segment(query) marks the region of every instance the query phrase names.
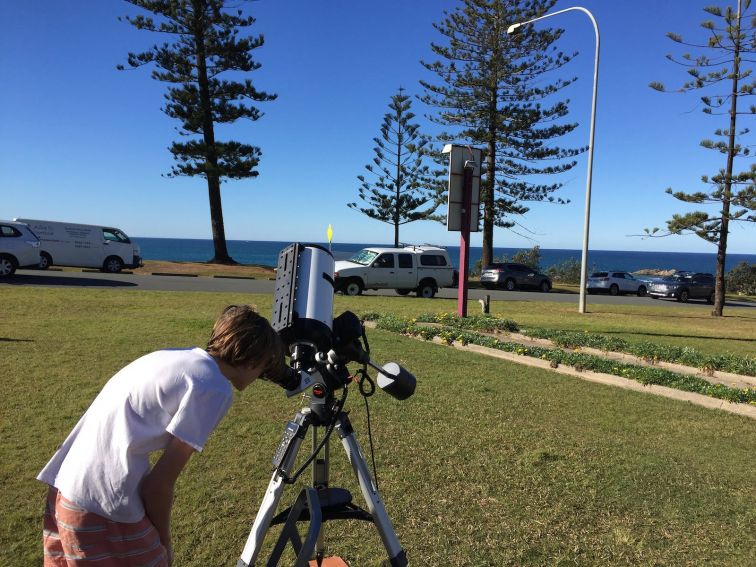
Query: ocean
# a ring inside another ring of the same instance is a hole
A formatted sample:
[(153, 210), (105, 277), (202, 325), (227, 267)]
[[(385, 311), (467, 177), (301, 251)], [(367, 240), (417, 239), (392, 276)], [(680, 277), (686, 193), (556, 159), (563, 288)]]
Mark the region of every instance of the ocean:
[[(716, 253), (653, 252), (589, 250), (588, 265), (590, 270), (612, 270), (635, 271), (643, 269), (679, 270), (714, 273), (716, 264)], [(212, 239), (187, 239), (132, 237), (133, 241), (140, 245), (143, 259), (188, 262), (205, 262), (213, 256)], [(227, 245), (230, 254), (237, 262), (275, 267), (279, 251), (291, 242), (227, 240)], [(571, 258), (581, 261), (581, 251), (568, 249), (541, 249), (541, 267), (545, 269)], [(330, 247), (336, 260), (346, 259), (361, 249), (374, 244), (335, 243)], [(756, 254), (728, 254), (726, 261), (727, 272), (743, 260), (756, 265)], [(470, 247), (470, 269), (482, 257), (482, 247)], [(494, 248), (494, 256), (498, 258), (504, 255), (511, 256), (523, 248)], [(459, 267), (459, 246), (446, 246), (447, 250), (454, 265)], [(328, 243), (318, 243), (327, 248)]]

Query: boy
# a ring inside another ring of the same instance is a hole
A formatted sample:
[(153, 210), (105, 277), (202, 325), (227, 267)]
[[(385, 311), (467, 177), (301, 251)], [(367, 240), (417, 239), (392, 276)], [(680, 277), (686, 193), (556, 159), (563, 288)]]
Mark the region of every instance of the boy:
[[(206, 350), (198, 348), (164, 350), (145, 355), (125, 367), (112, 377), (37, 478), (50, 486), (44, 520), (44, 565), (52, 567), (90, 565), (95, 560), (100, 567), (118, 567), (135, 565), (170, 566), (173, 560), (170, 521), (174, 484), (194, 451), (201, 451), (208, 437), (228, 410), (232, 400), (232, 386), (241, 391), (261, 376), (276, 382), (286, 370), (282, 343), (268, 321), (249, 306), (228, 306), (215, 323)], [(150, 471), (149, 453), (162, 450), (162, 455)]]

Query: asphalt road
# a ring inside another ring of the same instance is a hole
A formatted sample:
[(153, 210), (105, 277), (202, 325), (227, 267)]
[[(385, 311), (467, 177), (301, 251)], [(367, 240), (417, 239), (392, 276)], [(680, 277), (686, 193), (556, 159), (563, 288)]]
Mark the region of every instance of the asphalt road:
[[(77, 287), (108, 288), (132, 290), (199, 291), (263, 294), (274, 292), (274, 281), (240, 278), (200, 277), (125, 274), (108, 274), (97, 272), (59, 271), (18, 270), (14, 276), (0, 281), (0, 287), (9, 286)], [(560, 293), (542, 293), (535, 291), (520, 291), (486, 290), (474, 289), (468, 291), (468, 299), (473, 300), (483, 299), (489, 294), (491, 301), (509, 300), (532, 301), (548, 301), (574, 304), (577, 308), (579, 298), (578, 294)], [(671, 300), (654, 300), (648, 297), (627, 296), (589, 295), (586, 304), (663, 305), (682, 305)], [(458, 289), (447, 288), (439, 291), (437, 297), (453, 299), (457, 299)], [(364, 295), (397, 296), (393, 290), (381, 290), (379, 291), (367, 291)], [(725, 306), (756, 308), (755, 304), (746, 302), (728, 301)], [(705, 301), (692, 301), (686, 305), (693, 307), (711, 309)]]

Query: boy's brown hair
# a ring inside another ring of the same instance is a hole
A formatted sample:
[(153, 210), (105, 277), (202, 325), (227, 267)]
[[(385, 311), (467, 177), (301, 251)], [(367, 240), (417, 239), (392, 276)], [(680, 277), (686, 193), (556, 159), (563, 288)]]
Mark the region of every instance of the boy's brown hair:
[(239, 366), (263, 363), (263, 375), (279, 372), (280, 366), (285, 365), (283, 344), (280, 338), (267, 319), (260, 315), (250, 305), (228, 305), (215, 323), (206, 350), (210, 354), (233, 366)]

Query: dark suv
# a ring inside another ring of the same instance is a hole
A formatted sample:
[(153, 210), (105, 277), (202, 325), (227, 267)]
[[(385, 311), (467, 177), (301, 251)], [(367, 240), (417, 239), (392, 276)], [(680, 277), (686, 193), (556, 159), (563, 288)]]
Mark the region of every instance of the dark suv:
[(551, 281), (547, 275), (538, 272), (532, 268), (526, 265), (514, 263), (496, 263), (485, 266), (481, 272), (480, 280), (482, 285), (487, 289), (492, 289), (498, 287), (502, 287), (508, 291), (512, 291), (518, 288), (536, 288), (543, 292), (549, 292), (552, 286)]
[(690, 299), (704, 299), (709, 303), (713, 303), (714, 295), (715, 280), (713, 274), (703, 273), (689, 273), (684, 272), (677, 273), (666, 279), (649, 283), (647, 294), (655, 299), (662, 298), (669, 298), (673, 297), (681, 302), (686, 302)]

